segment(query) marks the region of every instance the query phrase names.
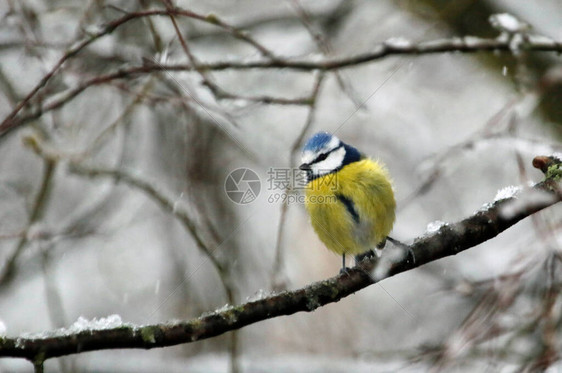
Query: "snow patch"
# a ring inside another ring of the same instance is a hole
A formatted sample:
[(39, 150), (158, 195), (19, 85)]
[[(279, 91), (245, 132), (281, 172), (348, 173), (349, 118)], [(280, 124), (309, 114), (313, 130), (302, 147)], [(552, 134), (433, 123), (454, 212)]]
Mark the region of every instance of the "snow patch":
[(437, 232), (440, 228), (448, 224), (444, 222), (439, 220), (437, 220), (427, 224), (426, 233), (430, 233), (429, 234)]
[(227, 303), (226, 304), (222, 306), (222, 307), (215, 310), (214, 313), (219, 313), (224, 312), (228, 310), (233, 308), (233, 306)]
[(469, 47), (475, 47), (481, 44), (484, 39), (483, 39), (479, 37), (473, 36), (467, 35), (469, 36), (464, 36), (463, 40), (464, 40), (465, 45)]
[(381, 280), (387, 277), (389, 272), (392, 267), (393, 263), (396, 263), (402, 260), (408, 255), (408, 251), (398, 247), (392, 247), (388, 248), (385, 248), (382, 256), (378, 259), (376, 264), (371, 273), (372, 277), (377, 281)]
[(387, 39), (384, 43), (387, 47), (401, 49), (409, 48), (413, 45), (411, 41), (405, 38), (401, 37), (394, 37)]
[(326, 58), (324, 54), (322, 53), (309, 53), (307, 56), (310, 61), (313, 62), (321, 62), (325, 61)]
[(6, 336), (7, 330), (7, 328), (4, 322), (0, 318), (0, 337), (2, 337)]
[(522, 186), (507, 186), (497, 191), (495, 198), (494, 196), (494, 201), (497, 201), (514, 197), (522, 190)]
[(257, 292), (252, 295), (247, 297), (246, 300), (247, 302), (251, 302), (263, 299), (271, 295), (269, 292), (262, 289), (259, 289)]
[(390, 261), (381, 259), (378, 262), (374, 269), (372, 270), (371, 274), (375, 281), (379, 281), (387, 277), (389, 271), (391, 267), (391, 265)]
[(519, 198), (513, 200), (503, 206), (500, 211), (500, 216), (505, 219), (509, 219), (526, 210), (534, 206), (539, 205), (553, 201), (555, 198), (554, 196), (544, 191), (531, 189), (530, 191), (519, 196)]
[(34, 333), (23, 333), (16, 341), (16, 347), (20, 347), (24, 346), (24, 342), (29, 339), (42, 339), (54, 337), (67, 336), (90, 330), (92, 332), (100, 330), (112, 329), (126, 326), (131, 327), (134, 325), (127, 323), (123, 323), (119, 315), (114, 314), (109, 316), (96, 319), (89, 320), (81, 316), (68, 328), (61, 328), (50, 331), (45, 331)]
[(494, 14), (489, 17), (489, 21), (492, 26), (497, 29), (503, 31), (510, 33), (515, 33), (523, 31), (528, 28), (528, 24), (519, 20), (519, 19), (512, 15), (507, 13), (503, 13), (499, 14)]
[(77, 333), (88, 330), (98, 330), (111, 329), (123, 326), (122, 320), (120, 316), (115, 314), (109, 316), (100, 318), (99, 319), (95, 318), (91, 320), (89, 320), (81, 316), (69, 327), (66, 331), (71, 334)]

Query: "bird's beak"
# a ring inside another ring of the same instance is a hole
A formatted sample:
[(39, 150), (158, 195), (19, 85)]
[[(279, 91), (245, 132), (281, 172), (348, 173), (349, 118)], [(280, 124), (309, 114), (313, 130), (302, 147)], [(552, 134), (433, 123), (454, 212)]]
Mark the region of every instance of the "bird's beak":
[(299, 168), (300, 170), (307, 171), (311, 170), (310, 165), (306, 163), (304, 163), (299, 166)]

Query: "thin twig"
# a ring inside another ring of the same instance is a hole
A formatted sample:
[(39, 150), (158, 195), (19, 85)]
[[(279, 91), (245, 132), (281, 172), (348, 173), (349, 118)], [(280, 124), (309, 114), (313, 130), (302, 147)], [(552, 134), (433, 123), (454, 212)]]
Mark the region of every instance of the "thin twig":
[(449, 147), (440, 153), (432, 156), (429, 160), (421, 161), (422, 166), (426, 161), (432, 164), (428, 167), (420, 167), (424, 169), (424, 180), (399, 202), (399, 211), (407, 207), (419, 197), (429, 192), (431, 188), (443, 174), (443, 170), (446, 162), (454, 158), (464, 154), (464, 151), (475, 148), (477, 144), (493, 140), (504, 138), (512, 139), (507, 130), (509, 126), (505, 125), (507, 117), (521, 101), (521, 97), (516, 97), (508, 102), (498, 111), (493, 115), (479, 128), (465, 139)]
[[(199, 74), (202, 79), (203, 85), (207, 86), (215, 96), (220, 96), (223, 90), (215, 83), (213, 78), (204, 70), (199, 67), (199, 62), (195, 55), (191, 51), (186, 42), (179, 28), (174, 15), (170, 12), (169, 16), (181, 46), (188, 60), (195, 70)], [(171, 0), (162, 0), (165, 4), (168, 10), (174, 9)]]
[(94, 151), (99, 148), (102, 144), (103, 140), (109, 135), (115, 132), (116, 128), (125, 122), (130, 116), (135, 108), (141, 103), (143, 99), (148, 93), (151, 89), (155, 80), (151, 76), (146, 83), (136, 92), (134, 94), (132, 101), (128, 104), (117, 118), (102, 131), (96, 136), (87, 148), (83, 153), (89, 153)]
[(118, 182), (123, 182), (128, 185), (143, 191), (151, 198), (156, 201), (161, 208), (170, 213), (180, 221), (193, 238), (198, 247), (201, 251), (211, 262), (218, 272), (225, 289), (229, 301), (233, 299), (231, 286), (226, 282), (227, 268), (215, 256), (212, 249), (206, 244), (204, 239), (197, 228), (193, 219), (186, 211), (177, 208), (176, 204), (157, 187), (149, 182), (124, 171), (110, 169), (87, 167), (73, 163), (69, 169), (72, 173), (83, 176), (95, 178), (100, 177), (109, 177)]
[(36, 197), (32, 206), (30, 216), (28, 220), (28, 224), (15, 249), (5, 262), (0, 273), (0, 286), (4, 284), (10, 280), (14, 273), (16, 268), (16, 263), (19, 257), (24, 251), (27, 246), (29, 238), (28, 237), (29, 230), (33, 224), (41, 220), (49, 200), (56, 164), (57, 162), (51, 159), (46, 159), (44, 162), (44, 167), (42, 180)]
[[(313, 23), (312, 18), (307, 10), (303, 6), (299, 0), (291, 0), (290, 3), (298, 14), (299, 18), (313, 40), (316, 44), (318, 49), (326, 56), (329, 56), (333, 54), (333, 48), (329, 41), (325, 38), (321, 32), (317, 30)], [(335, 69), (334, 74), (340, 88), (349, 98), (356, 108), (361, 107), (361, 101), (357, 96), (350, 84), (344, 79), (343, 72)]]
[[(281, 279), (284, 261), (283, 250), (283, 241), (286, 222), (286, 217), (288, 209), (288, 202), (284, 202), (281, 206), (280, 218), (279, 219), (277, 237), (275, 248), (275, 257), (272, 275), (272, 286), (274, 290), (280, 290), (286, 287), (285, 281)], [(312, 92), (308, 98), (310, 105), (307, 117), (304, 125), (299, 135), (295, 140), (290, 150), (288, 163), (294, 170), (295, 160), (303, 140), (314, 121), (315, 114), (321, 86), (324, 78), (324, 72), (319, 72), (314, 84)], [(285, 193), (291, 193), (291, 185), (285, 190)]]

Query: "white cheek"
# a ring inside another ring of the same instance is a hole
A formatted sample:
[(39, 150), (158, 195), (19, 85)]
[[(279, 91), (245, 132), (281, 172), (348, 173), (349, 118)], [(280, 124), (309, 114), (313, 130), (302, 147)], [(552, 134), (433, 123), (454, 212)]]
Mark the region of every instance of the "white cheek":
[(331, 153), (330, 153), (328, 157), (324, 160), (320, 162), (312, 164), (311, 168), (313, 175), (318, 176), (324, 175), (329, 173), (338, 168), (342, 165), (345, 155), (345, 150), (343, 147)]
[(306, 164), (310, 164), (314, 159), (315, 158), (315, 154), (313, 152), (309, 151), (304, 151), (301, 158), (302, 163)]

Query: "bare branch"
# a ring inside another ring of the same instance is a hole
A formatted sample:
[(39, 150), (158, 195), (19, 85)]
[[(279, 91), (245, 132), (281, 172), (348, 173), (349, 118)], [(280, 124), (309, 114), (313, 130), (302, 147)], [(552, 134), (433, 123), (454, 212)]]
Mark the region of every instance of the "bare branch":
[[(237, 60), (231, 61), (201, 62), (195, 67), (191, 64), (169, 64), (153, 63), (141, 66), (120, 69), (112, 73), (97, 76), (86, 80), (47, 103), (17, 117), (18, 112), (30, 101), (32, 97), (59, 69), (58, 65), (49, 73), (45, 76), (38, 86), (24, 98), (4, 120), (0, 125), (0, 137), (4, 136), (15, 128), (39, 117), (45, 113), (59, 108), (73, 99), (89, 87), (108, 83), (114, 80), (135, 77), (140, 75), (162, 71), (170, 72), (199, 70), (204, 71), (217, 71), (231, 69), (239, 70), (260, 69), (289, 69), (299, 71), (306, 71), (317, 70), (329, 71), (351, 67), (379, 60), (389, 56), (410, 55), (410, 56), (454, 52), (470, 53), (500, 51), (512, 52), (509, 40), (501, 38), (493, 39), (485, 39), (472, 37), (436, 40), (416, 43), (389, 40), (374, 47), (371, 51), (351, 56), (322, 58), (322, 59), (305, 58), (301, 59), (263, 59), (252, 61)], [(527, 43), (519, 47), (528, 51), (541, 52), (562, 52), (562, 42), (552, 40), (545, 38), (536, 38), (530, 37)], [(238, 98), (268, 103), (308, 105), (302, 98), (248, 97), (221, 92), (226, 99)], [(159, 15), (170, 15), (165, 11), (148, 11), (139, 13), (132, 13), (114, 22), (91, 38), (98, 38), (108, 33), (121, 24), (136, 17), (141, 17)], [(74, 47), (61, 58), (62, 63), (76, 54), (93, 40), (86, 43), (81, 43), (79, 47)], [(187, 16), (198, 19), (202, 16), (174, 9), (173, 14)]]
[[(322, 52), (325, 57), (333, 54), (333, 47), (327, 38), (315, 27), (308, 11), (304, 7), (299, 0), (291, 0), (290, 3), (298, 15), (303, 25), (306, 29), (317, 46), (318, 50)], [(362, 102), (357, 97), (350, 83), (345, 80), (341, 71), (336, 70), (334, 74), (340, 88), (350, 99), (356, 108), (362, 106)]]
[(28, 223), (15, 249), (6, 260), (0, 272), (0, 286), (5, 284), (10, 281), (15, 272), (17, 260), (24, 251), (29, 242), (29, 231), (33, 224), (39, 222), (42, 218), (49, 200), (57, 162), (51, 159), (45, 159), (44, 164), (43, 177), (36, 197), (32, 207)]
[(3, 135), (9, 129), (19, 124), (13, 120), (23, 107), (27, 105), (37, 92), (43, 88), (49, 81), (62, 67), (66, 61), (74, 57), (86, 47), (97, 40), (111, 33), (116, 29), (132, 20), (155, 16), (168, 16), (173, 15), (191, 18), (219, 27), (230, 33), (235, 37), (249, 43), (255, 47), (263, 54), (269, 57), (273, 57), (266, 49), (246, 34), (237, 28), (226, 23), (213, 14), (207, 15), (203, 15), (187, 10), (175, 7), (166, 10), (160, 9), (129, 13), (122, 17), (109, 22), (98, 31), (89, 35), (84, 39), (69, 48), (51, 69), (36, 85), (15, 107), (12, 111), (0, 124), (0, 131)]
[(473, 215), (459, 222), (444, 225), (438, 231), (418, 237), (410, 247), (415, 257), (415, 262), (405, 258), (389, 263), (383, 274), (376, 269), (381, 266), (372, 261), (366, 260), (343, 274), (296, 290), (283, 292), (258, 300), (216, 311), (191, 320), (151, 325), (138, 326), (131, 324), (122, 324), (116, 327), (86, 330), (75, 332), (63, 329), (34, 336), (25, 336), (13, 338), (0, 338), (0, 356), (25, 358), (33, 362), (42, 361), (49, 358), (97, 350), (127, 348), (140, 348), (149, 349), (193, 342), (209, 338), (268, 319), (298, 312), (311, 312), (322, 306), (335, 302), (381, 280), (448, 256), (454, 255), (491, 239), (523, 219), (543, 209), (558, 203), (562, 198), (559, 183), (562, 165), (560, 160), (552, 157), (538, 157), (535, 167), (547, 169), (545, 180), (514, 197), (499, 200), (487, 205)]

